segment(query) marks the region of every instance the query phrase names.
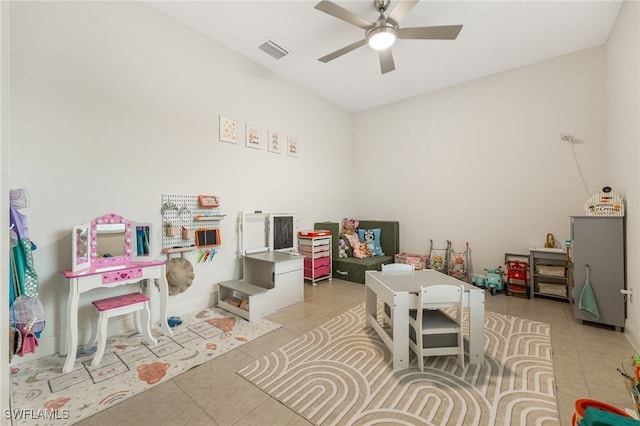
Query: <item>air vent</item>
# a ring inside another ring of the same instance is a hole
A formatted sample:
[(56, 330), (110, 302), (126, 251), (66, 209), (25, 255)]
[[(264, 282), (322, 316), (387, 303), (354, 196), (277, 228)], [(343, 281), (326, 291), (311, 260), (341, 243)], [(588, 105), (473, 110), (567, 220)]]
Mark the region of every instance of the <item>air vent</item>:
[(259, 49), (263, 51), (271, 56), (276, 59), (280, 59), (290, 53), (272, 41), (269, 40), (259, 46)]

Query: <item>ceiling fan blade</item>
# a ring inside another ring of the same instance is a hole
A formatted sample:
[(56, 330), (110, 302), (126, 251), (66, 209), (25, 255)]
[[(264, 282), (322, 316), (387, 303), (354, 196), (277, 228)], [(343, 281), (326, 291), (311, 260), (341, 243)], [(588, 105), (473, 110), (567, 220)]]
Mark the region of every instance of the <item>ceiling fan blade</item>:
[(401, 28), (398, 32), (398, 38), (403, 39), (433, 39), (452, 40), (456, 39), (461, 30), (464, 25), (450, 25), (446, 26), (415, 27), (409, 28)]
[(387, 18), (393, 20), (397, 25), (401, 22), (417, 3), (420, 0), (399, 0)]
[(355, 42), (351, 44), (333, 52), (318, 59), (320, 61), (326, 63), (339, 57), (354, 50), (367, 44), (367, 40), (363, 39)]
[(383, 50), (379, 51), (379, 56), (381, 69), (381, 73), (384, 74), (388, 72), (393, 71), (395, 68), (392, 52), (391, 47)]
[(321, 0), (317, 5), (316, 3), (315, 9), (319, 10), (344, 21), (359, 27), (366, 30), (373, 25), (370, 22), (356, 14), (334, 3), (327, 0)]

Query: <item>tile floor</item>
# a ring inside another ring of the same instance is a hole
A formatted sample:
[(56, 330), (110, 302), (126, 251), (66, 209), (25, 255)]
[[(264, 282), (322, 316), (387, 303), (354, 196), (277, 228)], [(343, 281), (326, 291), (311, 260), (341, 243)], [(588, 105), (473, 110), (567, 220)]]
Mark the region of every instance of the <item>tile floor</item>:
[[(259, 390), (234, 372), (341, 313), (364, 301), (364, 286), (340, 280), (318, 282), (317, 288), (305, 283), (305, 302), (285, 309), (266, 318), (283, 325), (280, 329), (226, 354), (78, 423), (82, 426), (127, 425), (266, 425), (310, 425), (307, 421)], [(532, 300), (501, 294), (494, 296), (486, 294), (486, 310), (551, 323), (557, 390), (562, 426), (571, 425), (575, 399), (586, 398), (595, 399), (623, 408), (632, 406), (625, 380), (615, 371), (623, 362), (630, 371), (630, 357), (635, 351), (623, 333), (588, 325), (583, 325), (574, 321), (570, 304), (541, 298)]]

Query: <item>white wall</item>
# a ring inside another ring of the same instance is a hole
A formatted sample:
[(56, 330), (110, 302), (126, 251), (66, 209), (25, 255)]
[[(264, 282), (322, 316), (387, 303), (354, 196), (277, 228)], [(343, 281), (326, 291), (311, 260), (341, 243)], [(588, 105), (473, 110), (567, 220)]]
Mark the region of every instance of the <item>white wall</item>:
[[(604, 116), (623, 101), (605, 97), (605, 70), (617, 66), (610, 59), (609, 46), (590, 49), (466, 83), (355, 115), (331, 105), (139, 2), (12, 2), (11, 7), (11, 92), (9, 188), (27, 187), (33, 206), (26, 212), (36, 249), (34, 256), (48, 321), (37, 357), (56, 352), (63, 281), (57, 271), (70, 267), (70, 227), (112, 210), (134, 220), (153, 222), (155, 229), (154, 252), (160, 254), (161, 193), (218, 194), (227, 217), (222, 223), (223, 246), (212, 264), (196, 266), (196, 281), (186, 293), (170, 298), (170, 313), (179, 314), (210, 303), (215, 282), (238, 276), (236, 216), (242, 210), (297, 210), (300, 228), (310, 228), (315, 221), (352, 217), (400, 220), (402, 250), (425, 253), (429, 241), (452, 240), (458, 250), (468, 240), (476, 270), (502, 264), (504, 252), (527, 252), (529, 245), (541, 245), (549, 231), (562, 241), (569, 236), (569, 216), (582, 214), (585, 199), (606, 184), (618, 187), (626, 183), (635, 194), (622, 193), (630, 200), (638, 195), (637, 179), (607, 174), (602, 158), (625, 155), (627, 147), (609, 149)], [(301, 138), (301, 158), (295, 159), (217, 141), (218, 114)], [(573, 147), (589, 188), (585, 190), (570, 146), (558, 136), (564, 131), (586, 141)], [(639, 138), (628, 130), (621, 130), (631, 147)], [(204, 172), (193, 169), (205, 159), (213, 165)]]
[[(11, 128), (9, 187), (28, 189), (33, 204), (26, 212), (32, 239), (38, 247), (33, 256), (40, 279), (40, 297), (48, 319), (37, 356), (56, 353), (63, 282), (58, 270), (71, 268), (71, 227), (112, 211), (134, 220), (153, 223), (155, 240), (152, 244), (157, 257), (161, 257), (161, 194), (215, 194), (221, 196), (221, 212), (228, 214), (221, 224), (223, 244), (213, 262), (196, 266), (196, 251), (190, 257), (197, 275), (188, 291), (170, 298), (170, 314), (180, 314), (212, 305), (215, 283), (238, 277), (236, 217), (242, 210), (297, 211), (300, 229), (312, 227), (315, 221), (339, 219), (350, 212), (352, 115), (330, 104), (139, 2), (13, 2), (10, 9), (11, 29)], [(244, 147), (244, 123), (261, 126), (264, 139), (269, 128), (300, 138), (300, 159)], [(234, 145), (218, 141), (218, 114), (237, 119), (241, 127), (239, 144)], [(88, 301), (83, 300), (83, 316), (89, 311)]]
[[(436, 247), (451, 239), (455, 250), (463, 250), (465, 242), (469, 242), (472, 263), (476, 272), (504, 264), (504, 253), (527, 253), (530, 246), (542, 246), (549, 231), (561, 242), (570, 237), (569, 216), (584, 214), (583, 205), (587, 198), (605, 185), (605, 168), (602, 162), (605, 152), (604, 102), (604, 47), (597, 47), (479, 79), (355, 115), (353, 168), (356, 174), (354, 182), (357, 217), (394, 218), (401, 222), (401, 249), (412, 252), (427, 253), (430, 238)], [(574, 148), (588, 187), (588, 192), (581, 179), (570, 145), (560, 140), (560, 133), (569, 133), (585, 141)]]
[[(9, 101), (8, 90), (9, 86), (8, 65), (8, 38), (9, 34), (8, 19), (8, 3), (3, 1), (0, 6), (0, 115), (0, 208), (6, 213), (9, 209), (8, 196), (9, 188), (7, 167), (9, 163), (8, 158), (8, 147)], [(4, 410), (9, 408), (10, 393), (9, 366), (8, 351), (4, 350), (0, 355), (0, 408), (4, 414)], [(9, 269), (9, 222), (6, 214), (0, 216), (0, 259), (0, 270), (5, 278)], [(9, 302), (8, 291), (8, 284), (0, 285), (0, 306), (8, 306)], [(0, 341), (8, 342), (9, 336), (7, 327), (0, 327)], [(7, 282), (4, 278), (1, 282)]]
[(636, 1), (624, 1), (606, 44), (606, 94), (607, 154), (606, 170), (608, 179), (616, 189), (625, 194), (627, 213), (626, 219), (627, 253), (627, 286), (634, 294), (627, 306), (626, 332), (636, 349), (640, 347), (640, 217), (637, 212), (640, 208), (640, 175), (639, 171), (640, 155), (640, 56), (640, 4)]

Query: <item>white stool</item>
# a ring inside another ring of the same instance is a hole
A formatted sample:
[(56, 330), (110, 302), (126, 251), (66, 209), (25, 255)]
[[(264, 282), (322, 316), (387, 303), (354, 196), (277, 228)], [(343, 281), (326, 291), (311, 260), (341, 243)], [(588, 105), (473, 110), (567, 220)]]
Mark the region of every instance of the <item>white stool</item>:
[(115, 317), (123, 314), (134, 313), (135, 324), (138, 332), (142, 334), (145, 340), (152, 345), (157, 345), (157, 340), (151, 335), (150, 322), (150, 318), (149, 297), (137, 292), (104, 299), (98, 300), (92, 302), (99, 314), (97, 323), (96, 334), (92, 344), (98, 343), (96, 353), (91, 363), (91, 366), (97, 366), (100, 362), (105, 351), (107, 336), (107, 327), (109, 318)]

